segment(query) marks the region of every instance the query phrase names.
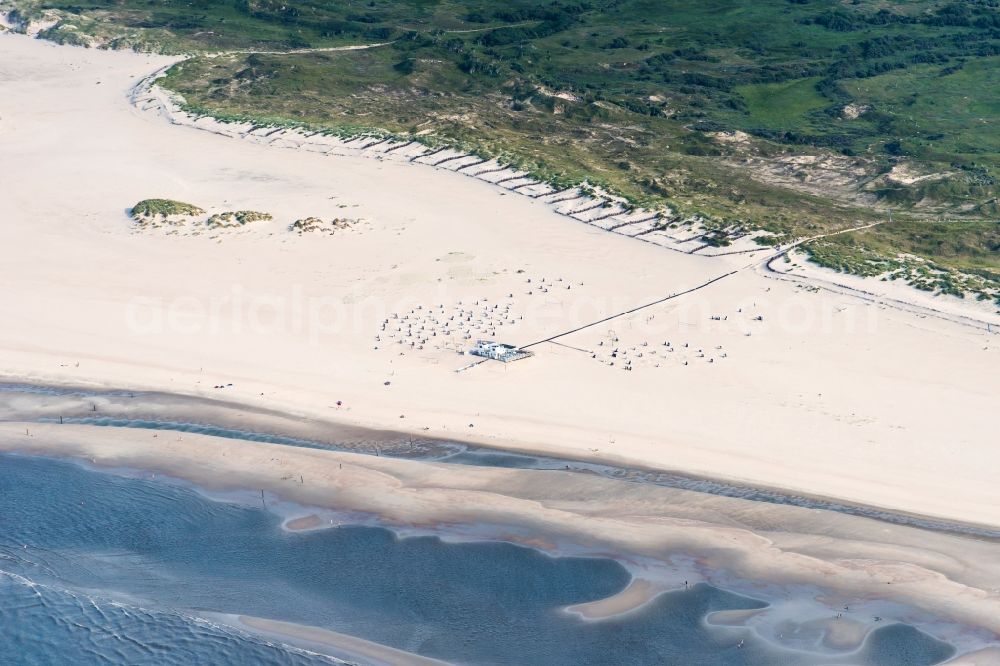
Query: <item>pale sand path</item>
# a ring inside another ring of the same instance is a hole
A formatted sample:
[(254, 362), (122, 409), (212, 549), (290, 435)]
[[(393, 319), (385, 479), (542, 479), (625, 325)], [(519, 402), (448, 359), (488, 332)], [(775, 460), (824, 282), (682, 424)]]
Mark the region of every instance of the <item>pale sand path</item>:
[[(814, 617), (828, 617), (848, 602), (854, 609), (866, 601), (893, 600), (937, 617), (984, 629), (978, 640), (1000, 636), (1000, 599), (995, 588), (1000, 572), (995, 543), (816, 510), (754, 502), (607, 479), (572, 472), (470, 467), (292, 447), (179, 433), (141, 431), (78, 425), (0, 423), (0, 450), (75, 457), (103, 467), (140, 469), (185, 479), (212, 491), (263, 490), (302, 505), (377, 516), (383, 525), (441, 531), (453, 537), (502, 539), (555, 553), (568, 552), (618, 558), (641, 576), (651, 561), (659, 562), (660, 574), (730, 586), (749, 580), (751, 594), (769, 584), (808, 586), (828, 610)], [(674, 562), (674, 557), (693, 558), (694, 568)], [(902, 621), (926, 622), (927, 618), (905, 616)], [(796, 617), (798, 623), (816, 618)]]
[(238, 622), (253, 631), (276, 637), (283, 640), (304, 641), (322, 646), (333, 656), (343, 659), (360, 660), (371, 666), (446, 666), (446, 662), (410, 653), (345, 634), (315, 627), (248, 616), (238, 616)]
[(653, 581), (635, 577), (626, 588), (617, 594), (607, 598), (591, 602), (569, 606), (565, 610), (579, 615), (585, 619), (592, 620), (606, 619), (614, 616), (623, 614), (640, 608), (654, 599), (665, 590), (664, 586), (660, 585)]
[[(460, 175), (421, 166), (271, 148), (158, 122), (127, 105), (131, 84), (169, 61), (159, 57), (60, 47), (19, 36), (2, 35), (0, 43), (0, 178), (4, 186), (4, 213), (0, 218), (0, 375), (49, 382), (91, 383), (215, 396), (305, 415), (531, 450), (578, 452), (965, 521), (1000, 525), (1000, 450), (993, 446), (1000, 342), (982, 332), (867, 304), (846, 296), (812, 292), (746, 271), (694, 294), (609, 325), (624, 345), (690, 342), (688, 366), (674, 361), (625, 373), (574, 349), (543, 344), (534, 358), (508, 367), (490, 363), (456, 375), (467, 359), (450, 352), (373, 349), (383, 313), (514, 293), (525, 318), (501, 337), (522, 344), (690, 287), (740, 265), (741, 258), (716, 260), (670, 252), (559, 217), (543, 205)], [(277, 218), (246, 233), (195, 237), (133, 232), (124, 211), (139, 199), (163, 195), (215, 209), (260, 209)], [(308, 215), (364, 217), (371, 225), (363, 232), (333, 238), (287, 235), (286, 224)], [(580, 288), (527, 297), (524, 275), (567, 278)], [(325, 298), (320, 328), (310, 328), (294, 303)], [(610, 332), (591, 328), (560, 341), (591, 350)], [(153, 326), (150, 317), (172, 302), (174, 317)], [(720, 345), (727, 356), (709, 365), (695, 350), (715, 356)], [(210, 387), (233, 383), (223, 394)]]
[(322, 525), (321, 519), (315, 515), (309, 515), (289, 520), (285, 524), (285, 528), (291, 531), (305, 531), (317, 528)]

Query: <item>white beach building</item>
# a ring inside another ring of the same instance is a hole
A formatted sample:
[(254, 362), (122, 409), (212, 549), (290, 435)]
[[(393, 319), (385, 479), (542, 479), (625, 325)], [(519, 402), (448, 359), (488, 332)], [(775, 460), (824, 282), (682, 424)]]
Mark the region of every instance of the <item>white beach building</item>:
[(511, 345), (494, 341), (484, 340), (478, 340), (475, 345), (468, 353), (474, 355), (506, 363), (526, 358), (532, 355), (531, 352), (524, 351), (518, 347)]

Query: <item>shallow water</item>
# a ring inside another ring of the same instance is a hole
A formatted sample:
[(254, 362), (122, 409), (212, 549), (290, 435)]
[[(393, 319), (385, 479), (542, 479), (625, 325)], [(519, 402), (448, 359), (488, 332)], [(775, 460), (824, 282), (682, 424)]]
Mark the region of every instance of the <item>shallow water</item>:
[(182, 613), (144, 608), (136, 604), (123, 604), (69, 590), (35, 584), (9, 574), (0, 574), (0, 597), (2, 624), (0, 628), (0, 658), (4, 664), (44, 665), (71, 664), (78, 666), (117, 664), (145, 664), (163, 666), (189, 666), (195, 664), (233, 664), (319, 666), (334, 663), (330, 659), (278, 644)]
[(0, 382), (0, 393), (26, 394), (33, 395), (68, 397), (126, 397), (133, 398), (144, 394), (140, 392), (123, 390), (91, 389), (76, 388), (18, 383)]
[[(752, 501), (830, 511), (925, 529), (990, 539), (1000, 539), (1000, 530), (974, 525), (968, 525), (882, 510), (873, 507), (854, 505), (760, 488), (755, 488), (668, 472), (628, 468), (612, 465), (502, 451), (455, 442), (427, 439), (411, 439), (404, 444), (365, 451), (355, 446), (346, 447), (304, 439), (205, 424), (176, 421), (95, 416), (91, 417), (66, 417), (62, 423), (186, 432), (225, 438), (329, 450), (342, 450), (360, 453), (378, 453), (384, 456), (472, 466), (545, 470), (565, 470), (590, 473), (633, 483), (643, 483)], [(40, 422), (57, 422), (49, 417)]]
[(304, 664), (325, 663), (321, 657), (200, 619), (214, 613), (251, 615), (328, 628), (427, 656), (468, 664), (663, 664), (718, 665), (839, 664), (919, 666), (940, 663), (953, 649), (906, 625), (889, 625), (875, 631), (858, 654), (823, 657), (775, 649), (744, 629), (709, 626), (703, 619), (713, 610), (762, 608), (765, 603), (705, 585), (663, 595), (639, 611), (600, 622), (586, 622), (560, 608), (609, 596), (626, 586), (631, 575), (617, 562), (603, 558), (551, 557), (531, 549), (498, 542), (448, 543), (433, 537), (400, 538), (384, 528), (352, 526), (301, 533), (284, 532), (279, 517), (259, 507), (214, 501), (180, 484), (101, 473), (69, 462), (0, 454), (0, 664), (97, 663), (130, 664)]

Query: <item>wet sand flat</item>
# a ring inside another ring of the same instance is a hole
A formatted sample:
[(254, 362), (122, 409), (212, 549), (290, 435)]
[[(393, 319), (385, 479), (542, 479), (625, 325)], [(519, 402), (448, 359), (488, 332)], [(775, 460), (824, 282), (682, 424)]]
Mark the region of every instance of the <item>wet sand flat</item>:
[[(998, 599), (991, 589), (998, 575), (994, 542), (798, 507), (766, 504), (567, 472), (473, 467), (284, 446), (182, 433), (162, 433), (79, 425), (0, 423), (0, 450), (76, 458), (101, 467), (138, 469), (183, 479), (218, 493), (261, 488), (274, 498), (304, 506), (377, 517), (383, 525), (434, 532), (440, 527), (453, 537), (500, 539), (556, 553), (570, 552), (624, 558), (636, 578), (673, 576), (675, 590), (687, 580), (740, 589), (741, 581), (753, 581), (746, 592), (787, 588), (824, 590), (807, 609), (792, 616), (796, 623), (834, 615), (840, 606), (860, 599), (906, 605), (934, 620), (932, 626), (950, 636), (962, 625), (997, 634)], [(594, 616), (622, 611), (642, 601), (653, 589), (637, 586), (593, 603)], [(759, 623), (772, 611), (732, 620)], [(777, 609), (774, 623), (788, 622)]]

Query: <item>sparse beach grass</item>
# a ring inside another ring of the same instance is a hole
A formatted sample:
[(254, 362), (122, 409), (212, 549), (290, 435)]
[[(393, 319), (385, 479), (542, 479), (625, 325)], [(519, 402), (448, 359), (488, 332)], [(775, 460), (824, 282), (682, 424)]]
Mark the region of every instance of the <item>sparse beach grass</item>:
[(168, 199), (147, 199), (139, 202), (132, 207), (131, 214), (134, 219), (177, 216), (196, 216), (205, 214), (204, 210), (195, 205)]
[(207, 212), (196, 205), (169, 199), (146, 199), (135, 204), (130, 211), (131, 218), (141, 229), (157, 229), (163, 227), (182, 227), (196, 218), (203, 215)]
[(273, 218), (270, 214), (256, 211), (230, 211), (214, 214), (207, 219), (205, 225), (211, 228), (238, 228), (250, 223), (261, 221), (271, 221)]
[(297, 220), (289, 226), (289, 231), (297, 233), (301, 235), (305, 233), (322, 233), (332, 235), (338, 231), (350, 229), (358, 223), (358, 220), (343, 218), (336, 218), (328, 221), (315, 217), (309, 217)]
[[(830, 237), (804, 244), (803, 248), (814, 263), (842, 272), (867, 277), (880, 277), (887, 280), (899, 280), (924, 291), (995, 301), (1000, 306), (1000, 272), (993, 267), (1000, 248), (1000, 226), (996, 223), (957, 220), (936, 222), (893, 221), (891, 231), (880, 227)], [(931, 261), (926, 256), (948, 257), (950, 261)]]
[(159, 228), (163, 226), (176, 227), (200, 223), (212, 230), (241, 228), (251, 223), (274, 220), (270, 213), (250, 210), (226, 211), (213, 214), (205, 218), (207, 211), (195, 205), (170, 199), (148, 199), (139, 202), (133, 206), (130, 213), (133, 220), (144, 228)]

